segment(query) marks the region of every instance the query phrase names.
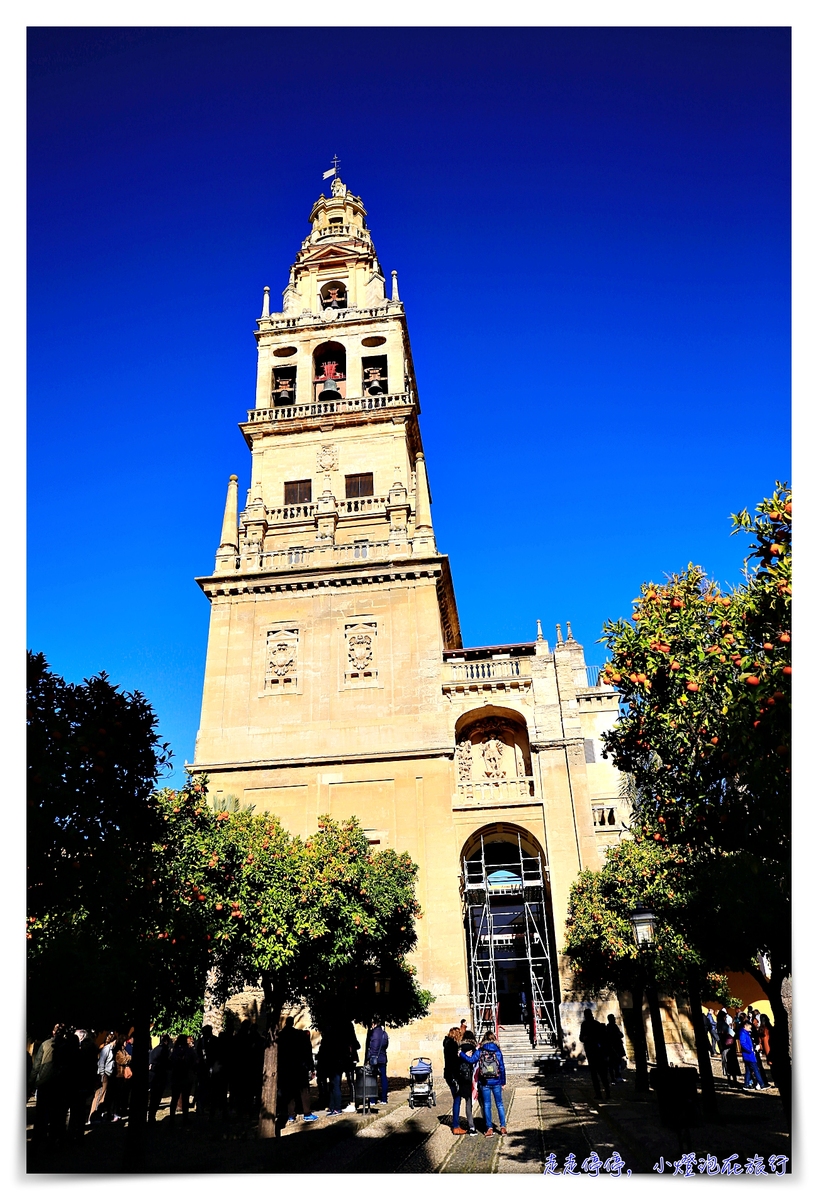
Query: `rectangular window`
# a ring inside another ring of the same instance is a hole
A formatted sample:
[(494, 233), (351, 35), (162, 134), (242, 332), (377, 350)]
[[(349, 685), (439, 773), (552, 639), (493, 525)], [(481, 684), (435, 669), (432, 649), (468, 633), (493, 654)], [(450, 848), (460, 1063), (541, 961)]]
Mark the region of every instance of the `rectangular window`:
[(596, 762), (595, 755), (594, 739), (584, 739), (585, 759), (585, 763), (592, 763)]
[(360, 474), (349, 475), (345, 476), (346, 498), (349, 499), (363, 497), (370, 497), (374, 495), (373, 484), (373, 473), (364, 473)]
[(311, 479), (303, 479), (305, 480), (289, 481), (285, 482), (284, 487), (284, 505), (307, 503), (311, 502), (312, 496), (312, 483)]

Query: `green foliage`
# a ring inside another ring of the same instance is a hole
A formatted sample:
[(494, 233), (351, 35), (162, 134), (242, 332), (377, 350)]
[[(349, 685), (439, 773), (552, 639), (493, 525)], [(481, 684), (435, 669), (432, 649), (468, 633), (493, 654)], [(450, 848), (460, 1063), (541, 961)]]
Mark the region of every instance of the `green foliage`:
[[(235, 797), (222, 797), (217, 809), (208, 802), (207, 778), (190, 776), (184, 788), (153, 790), (157, 772), (169, 760), (169, 749), (158, 742), (155, 716), (142, 695), (123, 695), (102, 676), (75, 687), (51, 673), (42, 655), (31, 655), (29, 666), (29, 991), (34, 1024), (60, 1018), (103, 1026), (129, 1017), (138, 994), (160, 1028), (184, 1031), (199, 1019), (207, 972), (212, 967), (220, 994), (261, 982), (272, 1005), (305, 998), (316, 1010), (341, 997), (351, 1016), (363, 1019), (377, 1011), (391, 1024), (402, 1024), (426, 1013), (433, 997), (419, 988), (407, 957), (416, 944), (415, 922), (421, 914), (415, 896), (416, 867), (407, 854), (372, 850), (356, 819), (339, 824), (321, 817), (317, 832), (305, 840), (289, 835), (274, 816), (242, 808)], [(390, 979), (390, 991), (378, 991), (379, 981)]]
[(622, 695), (622, 714), (614, 730), (604, 736), (605, 748), (617, 767), (633, 777), (640, 792), (636, 817), (655, 840), (683, 846), (711, 845), (723, 850), (747, 850), (789, 861), (789, 789), (791, 641), (790, 491), (779, 483), (773, 497), (760, 503), (755, 521), (745, 512), (733, 518), (735, 530), (749, 528), (756, 534), (743, 585), (726, 595), (694, 565), (662, 585), (646, 583), (635, 601), (632, 621), (607, 622), (604, 639), (612, 656), (604, 674)]
[[(609, 848), (601, 871), (584, 870), (571, 887), (564, 951), (581, 981), (592, 991), (631, 987), (638, 971), (648, 971), (668, 992), (685, 988), (689, 970), (706, 975), (704, 956), (692, 941), (684, 919), (690, 891), (688, 874), (681, 869), (675, 851), (648, 841), (625, 840)], [(653, 945), (637, 948), (630, 919), (638, 901), (649, 907), (658, 917)]]
[(731, 904), (752, 903), (761, 880), (769, 906), (764, 930), (755, 929), (756, 949), (771, 949), (781, 970), (789, 965), (791, 670), (791, 491), (779, 482), (772, 496), (758, 504), (755, 517), (744, 511), (732, 517), (733, 531), (753, 534), (743, 585), (725, 593), (694, 564), (664, 584), (646, 583), (636, 598), (631, 621), (607, 622), (604, 640), (611, 654), (604, 676), (621, 694), (621, 715), (616, 727), (604, 736), (605, 753), (630, 779), (634, 836), (670, 848), (716, 878), (728, 869), (735, 888)]
[(395, 985), (384, 1016), (398, 1022), (419, 1016), (428, 1009), (429, 997), (419, 991), (405, 957), (416, 945), (415, 921), (420, 914), (415, 895), (416, 866), (407, 855), (388, 850), (373, 853), (358, 822), (354, 818), (339, 824), (321, 817), (317, 832), (305, 840), (289, 835), (276, 816), (240, 810), (208, 813), (206, 823), (175, 838), (179, 814), (175, 812), (166, 853), (179, 875), (179, 906), (208, 913), (211, 945), (208, 952), (216, 971), (216, 991), (222, 995), (259, 979), (276, 1005), (305, 998), (315, 1009), (342, 995), (355, 1011), (368, 1005), (376, 974), (388, 972)]

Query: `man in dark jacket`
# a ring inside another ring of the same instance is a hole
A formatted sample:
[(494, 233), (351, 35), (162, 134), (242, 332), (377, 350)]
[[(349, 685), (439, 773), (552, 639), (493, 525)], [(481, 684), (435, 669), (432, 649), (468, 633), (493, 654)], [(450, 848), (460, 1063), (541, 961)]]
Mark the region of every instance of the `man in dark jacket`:
[(293, 1016), (287, 1016), (284, 1027), (278, 1033), (278, 1064), (280, 1087), (282, 1098), (287, 1103), (288, 1115), (288, 1123), (295, 1123), (296, 1097), (300, 1098), (304, 1121), (309, 1123), (317, 1119), (311, 1112), (310, 1092), (309, 1088), (310, 1078), (314, 1071), (314, 1063), (310, 1036), (308, 1030), (295, 1029)]
[(584, 1018), (579, 1031), (579, 1039), (583, 1046), (590, 1071), (596, 1099), (602, 1099), (602, 1089), (604, 1089), (605, 1099), (610, 1099), (610, 1092), (608, 1068), (607, 1037), (605, 1026), (594, 1018), (591, 1009), (585, 1009)]
[(380, 1103), (384, 1105), (388, 1104), (387, 1052), (389, 1039), (380, 1019), (376, 1018), (367, 1037), (365, 1055), (366, 1061), (369, 1065), (377, 1067), (380, 1080)]

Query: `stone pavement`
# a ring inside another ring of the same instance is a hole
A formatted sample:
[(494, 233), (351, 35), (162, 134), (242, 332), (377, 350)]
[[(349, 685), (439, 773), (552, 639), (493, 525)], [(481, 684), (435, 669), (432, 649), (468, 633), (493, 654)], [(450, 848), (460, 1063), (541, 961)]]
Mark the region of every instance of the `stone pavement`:
[[(510, 1076), (504, 1092), (509, 1134), (485, 1139), (479, 1107), (474, 1121), (481, 1134), (475, 1138), (452, 1136), (448, 1087), (438, 1091), (438, 1108), (409, 1108), (407, 1081), (394, 1081), (389, 1104), (368, 1116), (349, 1114), (286, 1126), (277, 1140), (259, 1141), (252, 1123), (234, 1118), (224, 1123), (193, 1115), (186, 1124), (178, 1117), (172, 1126), (164, 1109), (148, 1136), (143, 1172), (180, 1174), (241, 1173), (363, 1174), (395, 1173), (540, 1174), (552, 1153), (559, 1171), (572, 1153), (579, 1169), (594, 1151), (603, 1163), (617, 1152), (633, 1174), (650, 1174), (662, 1157), (670, 1174), (682, 1151), (676, 1133), (660, 1125), (655, 1096), (634, 1091), (632, 1072), (625, 1083), (613, 1088), (610, 1101), (596, 1102), (587, 1069), (547, 1076)], [(775, 1091), (757, 1094), (732, 1091), (718, 1078), (719, 1120), (692, 1127), (690, 1149), (700, 1156), (713, 1155), (720, 1161), (735, 1153), (741, 1164), (754, 1155), (790, 1154), (780, 1101)], [(29, 1148), (29, 1173), (117, 1173), (128, 1169), (125, 1122), (89, 1129), (80, 1145), (43, 1151)]]

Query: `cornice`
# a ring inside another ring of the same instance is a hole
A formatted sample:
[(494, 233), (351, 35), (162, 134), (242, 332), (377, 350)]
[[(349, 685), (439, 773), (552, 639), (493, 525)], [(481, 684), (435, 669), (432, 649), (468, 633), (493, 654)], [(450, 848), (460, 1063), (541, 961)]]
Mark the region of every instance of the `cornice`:
[(358, 587), (428, 578), (437, 579), (446, 574), (451, 585), (446, 556), (432, 556), (421, 559), (408, 559), (385, 565), (373, 566), (371, 570), (351, 569), (345, 564), (284, 572), (237, 572), (199, 577), (195, 580), (208, 597), (246, 595), (314, 590), (324, 588)]
[(340, 753), (321, 755), (298, 756), (285, 758), (249, 760), (230, 762), (184, 764), (194, 774), (209, 774), (226, 771), (269, 769), (273, 768), (280, 769), (306, 766), (377, 762), (432, 758), (454, 759), (454, 749), (452, 745), (389, 750), (359, 754)]

